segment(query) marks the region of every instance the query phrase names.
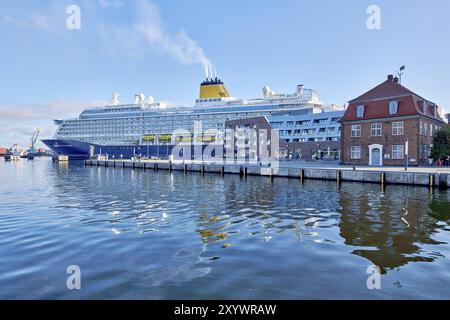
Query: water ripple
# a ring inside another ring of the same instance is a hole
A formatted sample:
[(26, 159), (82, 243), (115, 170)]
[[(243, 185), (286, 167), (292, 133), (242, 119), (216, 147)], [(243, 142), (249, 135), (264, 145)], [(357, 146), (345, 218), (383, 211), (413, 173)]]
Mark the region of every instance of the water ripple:
[[(417, 297), (448, 298), (450, 261), (450, 231), (448, 213), (442, 211), (450, 201), (449, 192), (435, 191), (431, 196), (426, 188), (388, 187), (382, 192), (377, 185), (351, 183), (338, 186), (333, 182), (280, 179), (271, 180), (263, 177), (249, 177), (190, 174), (87, 167), (77, 163), (55, 164), (50, 161), (38, 160), (18, 163), (0, 163), (0, 175), (7, 184), (0, 185), (0, 298), (42, 298), (46, 299), (101, 298), (131, 298), (135, 299), (190, 298), (262, 298), (412, 298)], [(382, 294), (365, 289), (366, 269), (369, 264), (379, 265), (385, 280)], [(73, 292), (65, 289), (66, 267), (74, 264), (81, 267), (83, 278), (83, 291)]]

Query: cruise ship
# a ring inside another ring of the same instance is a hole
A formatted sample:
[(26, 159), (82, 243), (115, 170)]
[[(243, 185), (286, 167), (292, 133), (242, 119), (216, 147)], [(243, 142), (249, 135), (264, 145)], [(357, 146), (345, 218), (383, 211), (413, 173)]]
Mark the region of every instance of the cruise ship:
[(261, 116), (266, 117), (296, 113), (302, 113), (306, 110), (315, 113), (340, 109), (335, 105), (325, 105), (319, 99), (316, 90), (306, 88), (299, 84), (293, 94), (284, 94), (276, 93), (267, 86), (263, 88), (262, 97), (253, 99), (240, 99), (231, 97), (223, 81), (216, 77), (207, 77), (200, 85), (199, 97), (193, 106), (185, 107), (169, 107), (163, 103), (154, 101), (153, 97), (146, 97), (142, 94), (137, 94), (133, 104), (121, 104), (118, 99), (118, 95), (114, 94), (109, 104), (99, 108), (87, 108), (75, 119), (53, 120), (57, 127), (53, 138), (42, 140), (48, 147), (59, 155), (67, 156), (71, 159), (86, 159), (101, 155), (117, 159), (126, 159), (138, 156), (166, 158), (170, 155), (174, 146), (181, 142), (192, 142), (204, 145), (211, 144), (223, 144), (225, 125), (225, 121)]

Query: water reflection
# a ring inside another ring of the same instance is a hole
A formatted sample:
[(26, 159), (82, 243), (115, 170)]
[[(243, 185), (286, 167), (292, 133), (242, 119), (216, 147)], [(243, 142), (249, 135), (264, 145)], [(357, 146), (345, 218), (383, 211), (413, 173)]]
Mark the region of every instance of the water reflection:
[[(387, 186), (383, 193), (379, 185), (344, 183), (338, 186), (333, 182), (276, 178), (227, 176), (209, 174), (173, 172), (89, 167), (74, 163), (62, 165), (37, 161), (8, 166), (0, 165), (0, 172), (10, 183), (0, 187), (4, 199), (0, 204), (0, 255), (3, 259), (0, 269), (0, 286), (19, 298), (75, 298), (63, 288), (66, 265), (77, 264), (83, 268), (87, 288), (78, 294), (84, 298), (285, 298), (335, 297), (340, 298), (365, 297), (372, 298), (366, 287), (366, 269), (369, 264), (380, 266), (385, 278), (402, 273), (402, 278), (391, 279), (394, 288), (410, 286), (422, 275), (424, 266), (431, 266), (421, 288), (431, 296), (436, 293), (435, 284), (448, 282), (446, 271), (450, 268), (448, 243), (450, 239), (449, 216), (450, 192), (417, 187)], [(388, 296), (395, 296), (395, 292), (383, 291)]]
[[(443, 255), (422, 251), (420, 246), (429, 244), (436, 245), (445, 243), (434, 240), (433, 236), (442, 228), (433, 216), (442, 214), (442, 209), (448, 208), (449, 200), (446, 193), (437, 191), (431, 199), (427, 189), (423, 188), (388, 186), (384, 193), (380, 193), (378, 187), (374, 186), (358, 184), (349, 184), (341, 186), (339, 202), (341, 207), (340, 235), (345, 239), (345, 244), (356, 247), (352, 253), (363, 257), (380, 267), (382, 273), (386, 273), (389, 269), (397, 268), (411, 262), (416, 262), (420, 261), (431, 262)], [(441, 201), (446, 198), (446, 205), (439, 207), (433, 204), (438, 197)]]
[[(88, 178), (81, 185), (76, 174), (67, 172), (68, 168), (60, 168), (58, 175), (53, 178), (54, 196), (60, 199), (59, 207), (83, 209), (78, 224), (109, 224), (114, 225), (105, 229), (116, 235), (135, 230), (141, 234), (161, 232), (166, 225), (176, 229), (183, 228), (192, 218), (196, 222), (192, 229), (202, 246), (219, 242), (223, 249), (232, 246), (234, 237), (258, 237), (265, 241), (271, 241), (274, 235), (289, 232), (299, 241), (310, 237), (316, 242), (336, 242), (340, 240), (322, 231), (337, 225), (345, 244), (354, 248), (351, 253), (365, 258), (381, 268), (383, 273), (411, 262), (432, 262), (442, 255), (421, 250), (422, 245), (436, 245), (445, 243), (434, 240), (433, 235), (445, 226), (439, 225), (437, 220), (448, 221), (448, 193), (440, 191), (430, 195), (427, 188), (387, 186), (383, 193), (378, 185), (350, 183), (337, 188), (335, 184), (321, 181), (308, 181), (303, 184), (295, 180), (280, 179), (272, 180), (255, 177), (245, 179), (234, 176), (224, 178), (214, 175), (203, 177), (194, 173), (187, 175), (180, 173), (155, 172), (147, 173), (137, 170), (97, 168), (84, 168)], [(202, 250), (196, 257), (200, 259), (206, 250)]]

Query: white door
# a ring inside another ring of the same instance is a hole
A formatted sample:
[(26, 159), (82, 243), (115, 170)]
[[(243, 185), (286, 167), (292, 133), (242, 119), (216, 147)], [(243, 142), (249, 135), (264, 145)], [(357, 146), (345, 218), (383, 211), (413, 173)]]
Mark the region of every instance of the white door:
[(381, 165), (381, 152), (379, 148), (373, 148), (372, 151), (372, 165), (377, 166)]

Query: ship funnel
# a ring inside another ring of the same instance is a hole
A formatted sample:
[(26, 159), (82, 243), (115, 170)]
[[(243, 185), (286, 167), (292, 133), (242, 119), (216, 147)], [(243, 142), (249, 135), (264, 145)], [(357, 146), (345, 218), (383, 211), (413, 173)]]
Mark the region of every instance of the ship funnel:
[(211, 81), (213, 78), (213, 67), (210, 63), (209, 68), (209, 74)]
[(215, 66), (214, 65), (212, 66), (214, 73), (214, 79), (217, 80), (217, 72)]
[(204, 66), (205, 72), (205, 77), (207, 81), (209, 77), (209, 64), (205, 64)]
[(208, 69), (208, 74), (211, 78), (201, 83), (200, 88), (199, 99), (224, 98), (229, 98), (230, 95), (224, 83), (219, 79), (215, 73), (215, 69), (211, 65)]

